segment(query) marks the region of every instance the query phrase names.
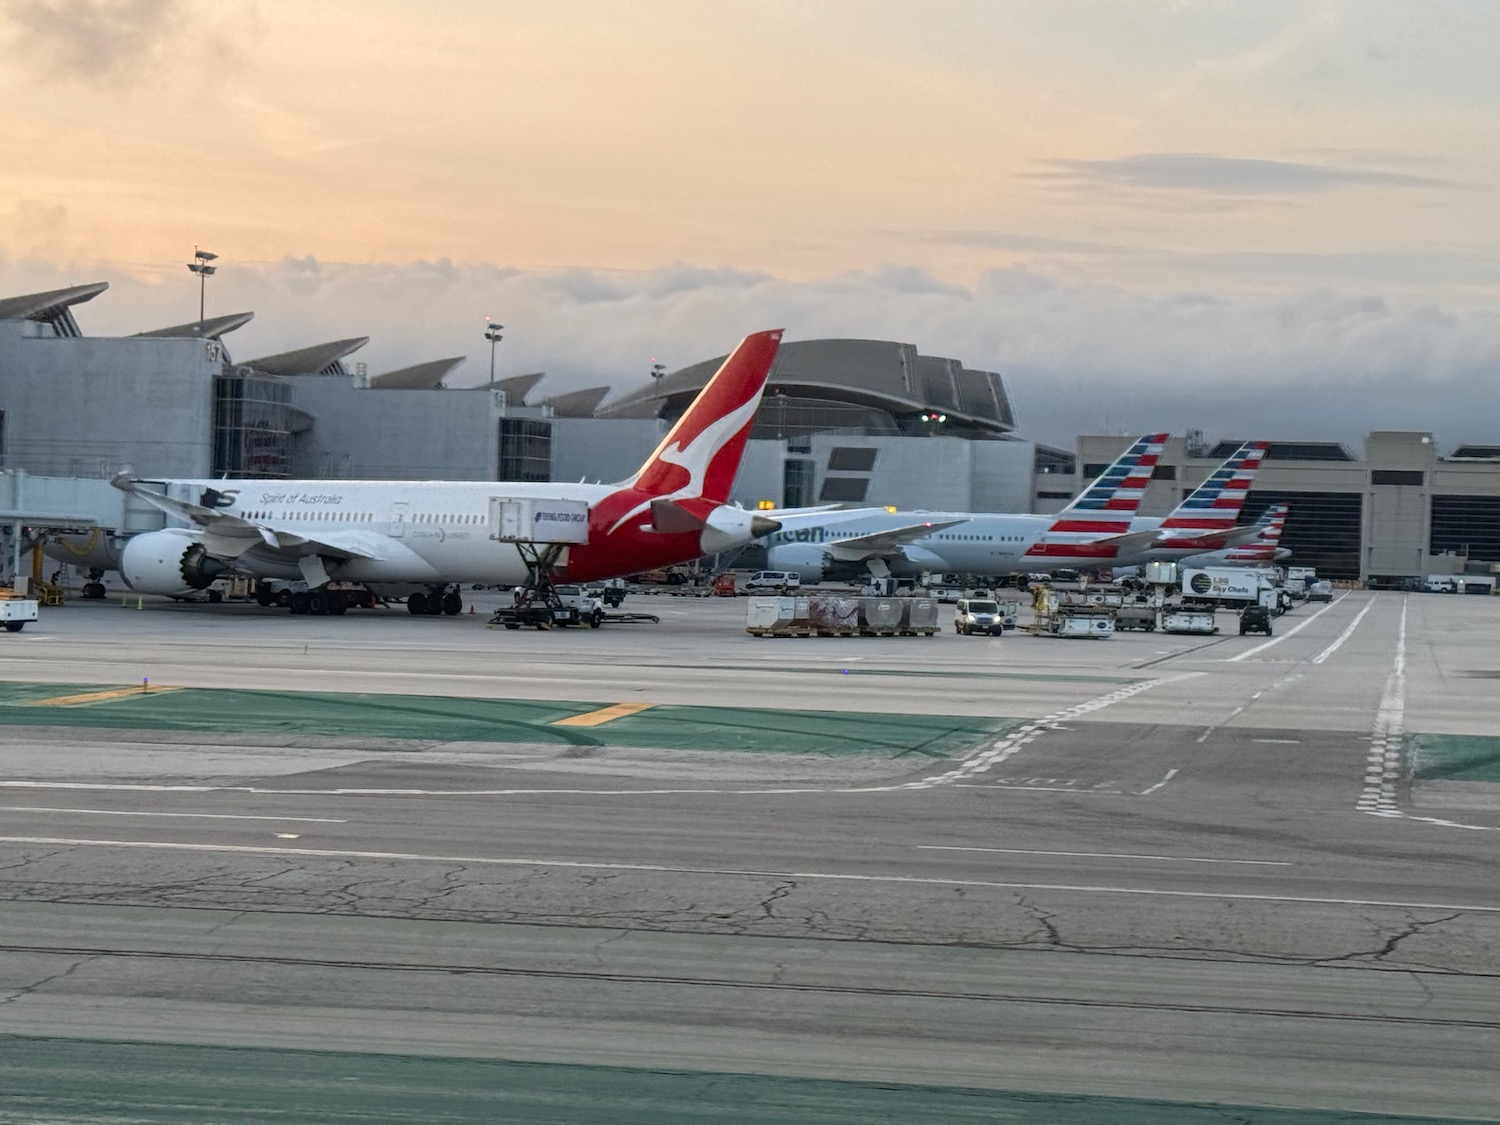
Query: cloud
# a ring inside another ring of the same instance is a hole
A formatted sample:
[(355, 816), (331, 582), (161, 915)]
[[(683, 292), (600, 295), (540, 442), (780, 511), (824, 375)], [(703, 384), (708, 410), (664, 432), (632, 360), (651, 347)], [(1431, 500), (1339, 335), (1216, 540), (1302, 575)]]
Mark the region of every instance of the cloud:
[(1057, 159), (1050, 162), (1048, 169), (1031, 175), (1064, 190), (1129, 189), (1243, 197), (1301, 195), (1358, 187), (1423, 188), (1453, 188), (1456, 182), (1431, 176), (1338, 165), (1223, 156), (1210, 153), (1138, 153), (1113, 159)]
[[(681, 264), (643, 271), (532, 271), (446, 260), (357, 264), (298, 258), (256, 265), (225, 258), (208, 287), (209, 314), (254, 310), (257, 319), (225, 340), (236, 357), (272, 354), (339, 338), (368, 335), (372, 342), (355, 356), (374, 374), (442, 356), (469, 354), (456, 382), (480, 383), (488, 372), (485, 315), (507, 325), (496, 359), (500, 374), (547, 371), (544, 395), (608, 383), (625, 391), (645, 382), (654, 359), (673, 369), (727, 352), (748, 331), (785, 326), (789, 339), (860, 337), (906, 341), (923, 351), (1003, 373), (1016, 405), (1021, 435), (1065, 446), (1080, 432), (1203, 429), (1211, 435), (1359, 441), (1369, 429), (1431, 429), (1443, 443), (1500, 439), (1500, 317), (1484, 299), (1415, 300), (1367, 285), (1285, 286), (1270, 295), (1236, 294), (1186, 286), (1155, 292), (1018, 267), (991, 270), (973, 285), (957, 285), (902, 266), (802, 280)], [(183, 270), (140, 279), (98, 268), (9, 260), (0, 251), (0, 297), (107, 279), (113, 288), (76, 312), (86, 334), (125, 334), (185, 321), (196, 315), (197, 288)]]
[[(12, 30), (6, 54), (47, 78), (76, 81), (114, 89), (142, 81), (149, 76), (189, 69), (196, 73), (237, 69), (245, 59), (230, 35), (177, 0), (0, 0), (0, 20)], [(170, 68), (163, 62), (170, 52), (178, 61)]]

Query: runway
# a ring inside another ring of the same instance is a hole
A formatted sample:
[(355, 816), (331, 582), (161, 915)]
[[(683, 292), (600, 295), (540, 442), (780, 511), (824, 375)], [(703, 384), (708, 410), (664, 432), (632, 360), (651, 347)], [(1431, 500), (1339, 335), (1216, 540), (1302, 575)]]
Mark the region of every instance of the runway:
[[(70, 606), (0, 646), (0, 676), (29, 697), (140, 684), (200, 689), (195, 730), (116, 726), (140, 700), (81, 703), (65, 729), (12, 709), (0, 729), (0, 986), (12, 1059), (42, 1087), (49, 1072), (21, 1047), (42, 1041), (346, 1052), (486, 1064), (498, 1061), (754, 1078), (771, 1106), (798, 1082), (831, 1082), (843, 1094), (789, 1112), (794, 1120), (877, 1120), (881, 1101), (860, 1083), (959, 1092), (995, 1117), (1024, 1101), (1026, 1120), (1198, 1120), (1204, 1104), (1240, 1107), (1245, 1120), (1333, 1120), (1350, 1113), (1500, 1120), (1493, 1068), (1500, 1055), (1500, 784), (1422, 778), (1407, 759), (1415, 740), (1463, 739), (1484, 753), (1499, 713), (1495, 599), (1354, 592), (1279, 620), (1275, 637), (1122, 635), (1108, 642), (972, 638), (760, 640), (742, 634), (742, 603), (662, 600), (663, 625), (541, 634), (490, 632), (474, 617), (298, 619), (254, 608)], [(583, 745), (519, 733), (443, 739), (324, 726), (306, 692), (541, 705), (529, 723), (631, 703)], [(265, 692), (266, 708), (297, 719), (238, 731), (212, 701), (231, 690)], [(947, 716), (967, 717), (939, 752), (911, 753), (892, 734)]]

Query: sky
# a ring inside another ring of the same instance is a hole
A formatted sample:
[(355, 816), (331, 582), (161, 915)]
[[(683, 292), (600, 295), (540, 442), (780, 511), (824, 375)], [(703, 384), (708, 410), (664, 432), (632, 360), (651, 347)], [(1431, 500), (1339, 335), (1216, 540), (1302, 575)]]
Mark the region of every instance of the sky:
[(486, 316), (506, 325), (496, 373), (549, 372), (543, 391), (641, 384), (655, 361), (674, 369), (726, 351), (746, 332), (784, 326), (790, 339), (864, 337), (900, 340), (1005, 376), (1023, 436), (1069, 446), (1077, 433), (1202, 429), (1211, 437), (1359, 440), (1369, 429), (1432, 429), (1442, 443), (1500, 440), (1500, 4), (1474, 0), (582, 0), (549, 4), (486, 0), (0, 0), (0, 296), (104, 280), (111, 290), (74, 311), (88, 335), (124, 334), (197, 319), (198, 285), (185, 268), (197, 244), (220, 255), (206, 294), (208, 314), (255, 311), (255, 321), (226, 339), (242, 360), (352, 335), (372, 338), (354, 357), (375, 374), (427, 359), (467, 356), (450, 383), (487, 380)]

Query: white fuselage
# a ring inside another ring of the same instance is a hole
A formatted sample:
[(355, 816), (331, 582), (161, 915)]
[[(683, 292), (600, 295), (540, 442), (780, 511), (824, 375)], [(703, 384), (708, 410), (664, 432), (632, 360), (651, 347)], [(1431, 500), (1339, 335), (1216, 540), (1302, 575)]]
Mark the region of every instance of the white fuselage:
[[(367, 550), (374, 558), (352, 558), (329, 566), (329, 574), (339, 580), (355, 582), (407, 581), (517, 583), (526, 579), (527, 567), (515, 544), (494, 539), (490, 518), (493, 499), (561, 499), (596, 503), (617, 490), (619, 486), (563, 483), (281, 480), (168, 480), (167, 495), (196, 503), (207, 494), (217, 494), (214, 510), (294, 534), (335, 535)], [(281, 551), (253, 548), (245, 553), (236, 569), (261, 576), (295, 579), (301, 576), (295, 561)]]

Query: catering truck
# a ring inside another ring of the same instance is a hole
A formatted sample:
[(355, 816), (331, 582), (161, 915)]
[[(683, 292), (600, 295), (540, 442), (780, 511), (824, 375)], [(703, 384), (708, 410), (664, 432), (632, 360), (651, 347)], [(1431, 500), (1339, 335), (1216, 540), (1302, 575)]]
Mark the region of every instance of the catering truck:
[(1269, 567), (1216, 567), (1190, 568), (1184, 567), (1181, 576), (1182, 601), (1183, 607), (1201, 607), (1210, 608), (1220, 606), (1237, 609), (1253, 604), (1263, 605), (1276, 614), (1284, 609), (1277, 571)]

